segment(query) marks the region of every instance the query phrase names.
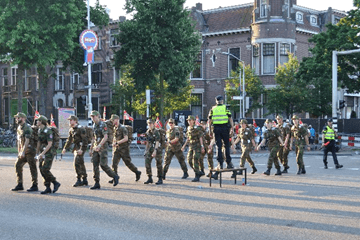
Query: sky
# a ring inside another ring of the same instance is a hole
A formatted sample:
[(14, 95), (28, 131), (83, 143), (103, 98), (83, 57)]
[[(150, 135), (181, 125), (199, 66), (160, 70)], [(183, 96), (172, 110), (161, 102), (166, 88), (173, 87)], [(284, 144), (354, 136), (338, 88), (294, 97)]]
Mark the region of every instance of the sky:
[[(353, 8), (353, 0), (343, 0), (339, 1), (331, 0), (333, 1), (327, 0), (297, 0), (297, 5), (306, 7), (318, 10), (327, 10), (329, 6), (336, 10), (348, 11)], [(253, 0), (221, 0), (221, 2), (213, 0), (186, 0), (185, 7), (189, 8), (193, 7), (198, 3), (202, 3), (203, 7), (203, 10), (218, 8), (219, 6), (224, 7), (239, 5), (253, 2)], [(114, 19), (114, 20), (119, 18), (119, 16), (126, 16), (128, 20), (131, 16), (125, 14), (127, 13), (123, 10), (126, 0), (100, 0), (100, 5), (106, 5), (110, 10), (110, 18)], [(95, 4), (96, 0), (90, 0), (90, 5)]]

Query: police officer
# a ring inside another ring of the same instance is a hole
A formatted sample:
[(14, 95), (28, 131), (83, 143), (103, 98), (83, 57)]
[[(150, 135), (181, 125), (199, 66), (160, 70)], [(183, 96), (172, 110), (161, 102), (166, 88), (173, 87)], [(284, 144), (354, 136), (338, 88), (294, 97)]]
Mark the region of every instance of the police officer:
[(304, 127), (300, 125), (300, 120), (298, 116), (294, 115), (292, 118), (294, 124), (291, 129), (290, 149), (292, 149), (292, 145), (294, 140), (295, 140), (296, 161), (298, 166), (298, 170), (297, 174), (304, 174), (306, 173), (305, 166), (303, 160), (304, 145), (306, 144), (309, 152), (310, 150), (308, 135), (309, 137), (307, 128)]
[(33, 131), (30, 125), (26, 123), (26, 116), (23, 112), (18, 112), (14, 117), (18, 125), (17, 132), (17, 136), (18, 142), (17, 140), (18, 150), (18, 156), (17, 160), (15, 164), (15, 168), (17, 177), (17, 185), (12, 191), (24, 190), (23, 185), (23, 167), (27, 162), (29, 165), (30, 171), (32, 179), (32, 186), (26, 191), (38, 191), (38, 179), (36, 163), (35, 157), (36, 151), (36, 143), (33, 135)]
[(195, 124), (195, 117), (191, 115), (189, 115), (187, 119), (187, 120), (189, 124), (186, 134), (187, 138), (181, 150), (184, 151), (187, 144), (189, 143), (189, 148), (187, 157), (189, 165), (191, 166), (195, 173), (195, 178), (191, 181), (194, 182), (199, 182), (200, 180), (201, 175), (202, 177), (200, 170), (200, 155), (205, 152), (205, 149), (203, 143), (203, 133), (200, 127), (196, 127)]
[(228, 111), (223, 103), (224, 99), (220, 94), (216, 98), (216, 105), (210, 110), (209, 115), (209, 127), (212, 123), (214, 125), (214, 129), (215, 141), (218, 148), (218, 154), (217, 158), (218, 164), (218, 168), (221, 169), (223, 168), (223, 157), (221, 149), (222, 149), (222, 140), (225, 145), (225, 151), (227, 166), (227, 168), (234, 168), (234, 167), (231, 161), (230, 150), (230, 144), (229, 139), (232, 134), (233, 130), (233, 122), (230, 111)]
[[(53, 161), (53, 159), (56, 153), (56, 149), (53, 146), (53, 139), (54, 139), (52, 130), (49, 128), (47, 126), (48, 119), (42, 115), (37, 119), (38, 133), (37, 154), (38, 154), (37, 158), (39, 159), (39, 166), (41, 174), (44, 180), (44, 184), (46, 188), (41, 194), (48, 194), (52, 192), (55, 193), (59, 188), (61, 184), (55, 180), (56, 179), (50, 171)], [(51, 181), (54, 185), (53, 192), (50, 187)]]
[(145, 133), (147, 141), (145, 156), (145, 163), (146, 171), (148, 176), (148, 180), (143, 184), (146, 184), (153, 183), (152, 174), (151, 163), (153, 158), (155, 158), (156, 162), (157, 171), (158, 177), (158, 182), (154, 183), (158, 185), (163, 184), (162, 177), (163, 172), (162, 171), (162, 150), (160, 146), (160, 138), (161, 138), (159, 130), (155, 129), (154, 122), (152, 119), (148, 119), (147, 122), (148, 125), (148, 129), (146, 133)]
[(164, 158), (165, 160), (163, 168), (163, 179), (167, 178), (166, 177), (166, 174), (169, 168), (172, 159), (174, 155), (176, 156), (183, 172), (183, 174), (182, 179), (186, 179), (189, 176), (184, 154), (181, 150), (180, 135), (183, 134), (179, 129), (178, 127), (175, 127), (175, 123), (174, 119), (170, 118), (168, 121), (170, 128), (166, 131), (167, 145), (165, 149), (165, 154)]
[(330, 117), (330, 119), (328, 119), (327, 124), (323, 129), (322, 134), (322, 146), (320, 147), (324, 148), (323, 160), (325, 169), (328, 169), (327, 155), (330, 150), (331, 152), (333, 157), (334, 165), (335, 163), (335, 168), (338, 169), (343, 167), (343, 165), (340, 165), (337, 159), (335, 144), (335, 139), (337, 135), (332, 125), (333, 121)]
[(74, 143), (74, 147), (72, 151), (74, 154), (74, 163), (75, 171), (77, 175), (77, 180), (73, 186), (73, 187), (84, 186), (88, 186), (87, 175), (86, 170), (84, 162), (84, 155), (87, 149), (88, 144), (90, 139), (87, 139), (86, 132), (85, 128), (78, 124), (78, 118), (72, 114), (67, 120), (69, 120), (69, 125), (70, 127), (69, 132), (69, 136), (62, 150), (63, 155), (73, 142)]
[(92, 157), (91, 161), (93, 164), (93, 168), (95, 184), (90, 189), (94, 190), (95, 189), (100, 189), (100, 172), (99, 165), (105, 171), (108, 176), (113, 178), (114, 181), (113, 186), (117, 185), (119, 181), (119, 177), (108, 165), (108, 156), (107, 158), (108, 150), (108, 131), (107, 126), (100, 118), (100, 112), (93, 110), (90, 115), (93, 122), (94, 122), (93, 127), (94, 134), (93, 137), (93, 141), (90, 150), (90, 156)]
[[(205, 151), (204, 153), (201, 153), (200, 160), (201, 175), (205, 175), (204, 170), (204, 158), (206, 154), (207, 156), (208, 166), (209, 170), (212, 170), (214, 166), (213, 161), (213, 148), (211, 147), (212, 148), (209, 147), (211, 142), (213, 138), (213, 134), (211, 134), (211, 129), (207, 128), (207, 120), (203, 119), (200, 123), (203, 131), (203, 140)], [(211, 176), (210, 172), (207, 176), (210, 177), (212, 177)]]
[(245, 161), (247, 161), (252, 169), (252, 170), (251, 174), (255, 174), (257, 171), (255, 165), (250, 156), (250, 153), (252, 149), (251, 145), (252, 146), (256, 149), (256, 145), (253, 134), (250, 128), (247, 127), (247, 120), (245, 119), (240, 120), (241, 128), (239, 129), (239, 133), (234, 143), (233, 142), (233, 147), (235, 150), (235, 145), (239, 142), (241, 142), (242, 153), (240, 161), (240, 166), (242, 169), (245, 165)]
[(257, 151), (267, 140), (268, 142), (268, 147), (270, 152), (267, 165), (267, 170), (262, 174), (266, 175), (270, 175), (270, 171), (273, 163), (277, 171), (274, 175), (280, 175), (282, 174), (280, 168), (279, 160), (277, 154), (279, 150), (280, 147), (284, 145), (282, 140), (281, 138), (281, 134), (279, 130), (273, 126), (273, 120), (269, 119), (268, 118), (265, 122), (266, 130), (264, 134), (264, 137), (261, 142), (257, 147)]
[(280, 161), (284, 168), (285, 169), (281, 172), (284, 173), (288, 173), (287, 169), (291, 168), (288, 165), (288, 157), (290, 145), (289, 146), (290, 141), (290, 137), (291, 131), (289, 124), (286, 124), (284, 125), (283, 117), (280, 115), (279, 114), (276, 118), (278, 125), (277, 123), (277, 128), (279, 129), (281, 133), (281, 137), (284, 143), (284, 146), (279, 148), (278, 155), (278, 157)]
[[(136, 166), (132, 163), (130, 155), (130, 146), (128, 136), (128, 131), (126, 127), (120, 124), (120, 118), (117, 114), (112, 114), (111, 117), (111, 121), (113, 122), (114, 126), (113, 142), (112, 147), (113, 147), (112, 166), (113, 171), (117, 174), (118, 174), (118, 166), (121, 159), (122, 158), (126, 166), (134, 173), (136, 177), (135, 181), (139, 180), (141, 176), (141, 171), (138, 170)], [(113, 183), (112, 179), (109, 183)]]

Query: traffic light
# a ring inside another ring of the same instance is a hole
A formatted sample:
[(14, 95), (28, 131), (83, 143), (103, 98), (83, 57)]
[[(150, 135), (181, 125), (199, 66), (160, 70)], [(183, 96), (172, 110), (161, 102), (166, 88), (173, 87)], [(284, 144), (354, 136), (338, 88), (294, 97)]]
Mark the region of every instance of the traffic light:
[(341, 109), (345, 107), (345, 100), (339, 100), (339, 109)]
[(151, 104), (155, 102), (155, 91), (154, 90), (150, 90), (150, 102)]
[(86, 102), (87, 96), (86, 95), (82, 95), (81, 97), (80, 95), (81, 103), (85, 106), (86, 106)]

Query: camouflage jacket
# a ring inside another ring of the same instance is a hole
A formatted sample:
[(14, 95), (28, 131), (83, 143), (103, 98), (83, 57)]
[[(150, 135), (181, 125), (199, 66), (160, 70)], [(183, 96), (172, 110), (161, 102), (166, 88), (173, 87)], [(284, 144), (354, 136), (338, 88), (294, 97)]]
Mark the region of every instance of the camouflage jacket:
[(91, 140), (87, 138), (86, 133), (86, 129), (79, 125), (77, 125), (75, 126), (70, 128), (69, 131), (69, 136), (64, 146), (65, 149), (69, 148), (72, 143), (74, 143), (73, 153), (76, 150), (80, 150), (80, 149), (84, 152), (86, 151), (88, 144)]
[(268, 140), (268, 147), (271, 148), (275, 147), (280, 146), (280, 141), (279, 143), (278, 137), (281, 137), (281, 133), (279, 129), (273, 127), (273, 128), (267, 130), (264, 134), (264, 138)]
[(302, 126), (297, 126), (293, 125), (291, 129), (291, 135), (294, 139), (295, 141), (295, 145), (305, 145), (305, 138), (308, 134), (308, 130)]
[[(43, 151), (51, 140), (52, 143), (54, 139), (53, 133), (51, 129), (47, 127), (42, 128), (44, 129), (39, 128), (38, 133), (38, 140), (40, 144), (40, 151)], [(52, 150), (54, 150), (52, 146), (51, 149)], [(51, 151), (49, 150), (47, 153), (48, 153)]]
[(189, 126), (187, 130), (186, 135), (188, 139), (188, 141), (190, 146), (195, 146), (199, 144), (200, 142), (200, 138), (204, 137), (203, 136), (203, 132), (202, 127), (197, 127), (195, 126), (191, 127)]
[(155, 145), (156, 141), (160, 142), (160, 137), (161, 139), (160, 132), (154, 128), (155, 129), (151, 130), (150, 127), (145, 134), (147, 141), (147, 151), (153, 152), (154, 150)]
[(251, 145), (252, 143), (252, 139), (254, 139), (254, 135), (252, 129), (248, 128), (242, 129), (244, 128), (240, 128), (239, 130), (239, 134), (237, 135), (237, 139), (241, 140), (241, 144), (244, 145)]
[[(108, 134), (108, 131), (106, 123), (100, 120), (98, 124), (94, 123), (93, 125), (94, 143), (94, 147), (98, 146), (104, 137), (104, 136)], [(106, 149), (108, 145), (107, 146), (108, 141), (106, 141), (103, 145), (102, 147)]]
[(24, 144), (27, 137), (29, 139), (29, 143), (28, 148), (32, 149), (30, 150), (35, 150), (36, 148), (36, 142), (34, 136), (33, 130), (31, 126), (29, 124), (25, 123), (23, 125), (19, 125), (17, 129), (17, 133), (18, 145), (19, 143), (22, 148)]
[[(285, 142), (286, 136), (287, 135), (289, 134), (289, 138), (292, 136), (291, 135), (291, 129), (289, 125), (289, 124), (284, 125), (286, 126), (278, 124), (277, 127), (280, 131), (281, 135), (281, 139)], [(289, 139), (288, 140), (288, 146), (290, 143), (290, 139)]]
[[(128, 131), (126, 127), (120, 124), (118, 125), (120, 126), (114, 126), (113, 142), (115, 142), (119, 141), (125, 137), (126, 136), (128, 136)], [(124, 142), (116, 146), (116, 149), (121, 149), (130, 147), (129, 146), (129, 141)], [(114, 147), (114, 144), (113, 145)]]

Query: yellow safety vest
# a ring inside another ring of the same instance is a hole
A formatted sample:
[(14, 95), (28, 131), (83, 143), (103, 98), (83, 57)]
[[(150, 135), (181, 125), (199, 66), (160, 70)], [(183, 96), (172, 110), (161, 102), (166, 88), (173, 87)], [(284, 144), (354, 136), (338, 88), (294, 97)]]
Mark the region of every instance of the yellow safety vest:
[(220, 124), (224, 124), (228, 123), (228, 117), (226, 107), (225, 105), (218, 105), (212, 109), (212, 121), (214, 125)]
[(328, 126), (327, 125), (327, 129), (325, 133), (325, 139), (330, 140), (335, 140), (335, 133), (333, 129)]

